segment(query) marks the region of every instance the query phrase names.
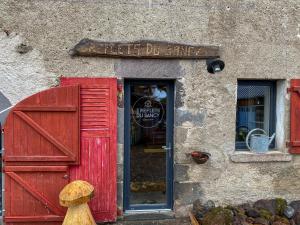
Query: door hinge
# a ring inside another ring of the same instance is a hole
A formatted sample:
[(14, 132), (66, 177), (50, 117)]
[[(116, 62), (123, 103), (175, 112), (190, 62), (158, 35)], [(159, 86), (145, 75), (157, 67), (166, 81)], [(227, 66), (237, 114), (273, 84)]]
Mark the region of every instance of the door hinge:
[(300, 86), (297, 86), (293, 87), (287, 88), (287, 93), (295, 92), (299, 92), (297, 93), (300, 94)]
[(118, 84), (117, 87), (117, 91), (119, 92), (123, 92), (123, 85), (122, 84)]
[(300, 147), (300, 141), (287, 141), (286, 144), (287, 147)]

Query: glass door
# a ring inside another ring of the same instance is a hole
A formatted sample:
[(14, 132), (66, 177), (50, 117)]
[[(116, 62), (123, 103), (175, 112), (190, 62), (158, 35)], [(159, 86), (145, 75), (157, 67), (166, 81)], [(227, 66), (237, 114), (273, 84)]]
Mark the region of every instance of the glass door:
[(125, 164), (125, 174), (124, 203), (126, 210), (159, 209), (171, 209), (173, 196), (173, 121), (174, 99), (174, 85), (172, 81), (134, 81), (125, 82)]

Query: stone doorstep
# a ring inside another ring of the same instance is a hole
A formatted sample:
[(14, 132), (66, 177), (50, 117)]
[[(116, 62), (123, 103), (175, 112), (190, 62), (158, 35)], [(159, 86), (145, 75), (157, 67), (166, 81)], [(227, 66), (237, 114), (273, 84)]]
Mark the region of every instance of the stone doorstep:
[[(133, 221), (129, 220), (125, 221), (118, 221), (115, 223), (110, 223), (108, 224), (115, 225), (190, 225), (190, 219), (188, 218), (174, 218), (172, 219), (165, 219), (141, 220), (137, 220)], [(105, 223), (103, 224), (99, 223), (98, 225), (105, 225)]]
[(175, 218), (175, 215), (173, 211), (162, 211), (152, 212), (154, 211), (149, 212), (141, 211), (142, 212), (136, 211), (132, 211), (124, 214), (123, 217), (119, 218), (117, 222), (116, 223), (112, 223), (110, 224), (119, 225), (172, 225), (190, 225), (190, 219), (188, 218)]

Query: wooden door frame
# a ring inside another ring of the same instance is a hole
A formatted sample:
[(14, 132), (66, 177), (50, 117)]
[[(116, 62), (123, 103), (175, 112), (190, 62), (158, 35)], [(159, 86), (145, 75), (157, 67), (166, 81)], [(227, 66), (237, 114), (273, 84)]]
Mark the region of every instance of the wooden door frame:
[[(174, 167), (174, 162), (173, 155), (174, 145), (173, 141), (174, 139), (173, 135), (174, 131), (174, 93), (175, 80), (166, 80), (144, 79), (126, 79), (124, 82), (124, 178), (123, 201), (124, 211), (133, 210), (142, 210), (169, 209), (173, 209), (173, 192), (174, 183), (173, 179)], [(131, 137), (130, 130), (130, 112), (131, 98), (130, 94), (131, 88), (129, 86), (133, 84), (163, 84), (167, 85), (168, 94), (167, 97), (167, 121), (166, 143), (169, 143), (170, 147), (171, 147), (170, 154), (167, 154), (166, 161), (166, 182), (167, 184), (166, 189), (167, 199), (166, 204), (142, 204), (130, 205), (130, 141)]]

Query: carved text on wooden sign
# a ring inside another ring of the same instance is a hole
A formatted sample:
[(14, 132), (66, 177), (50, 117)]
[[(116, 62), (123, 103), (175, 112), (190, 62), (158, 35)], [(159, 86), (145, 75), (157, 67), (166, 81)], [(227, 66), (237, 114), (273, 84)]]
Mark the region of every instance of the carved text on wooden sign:
[(155, 41), (149, 41), (121, 42), (104, 42), (96, 41), (88, 39), (82, 39), (70, 52), (70, 56), (77, 56), (100, 57), (118, 57), (141, 58), (167, 58), (172, 59), (172, 58), (195, 59), (201, 59), (214, 58), (219, 57), (219, 47), (215, 46), (201, 46), (181, 44), (165, 42)]

